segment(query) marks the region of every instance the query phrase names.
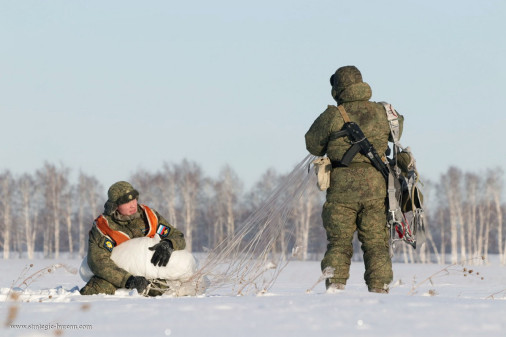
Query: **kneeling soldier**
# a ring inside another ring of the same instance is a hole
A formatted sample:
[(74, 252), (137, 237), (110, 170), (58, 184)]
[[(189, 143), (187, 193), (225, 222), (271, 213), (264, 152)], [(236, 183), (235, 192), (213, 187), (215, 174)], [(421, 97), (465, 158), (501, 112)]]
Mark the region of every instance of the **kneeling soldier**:
[[(89, 243), (87, 260), (90, 268), (94, 275), (80, 291), (81, 295), (90, 295), (102, 293), (107, 294), (114, 294), (117, 288), (137, 289), (138, 293), (142, 293), (147, 287), (149, 282), (144, 276), (134, 276), (116, 265), (111, 259), (111, 254), (114, 247), (132, 238), (160, 236), (161, 241), (149, 249), (154, 251), (151, 261), (155, 266), (166, 266), (173, 251), (184, 249), (186, 244), (182, 232), (171, 225), (154, 210), (145, 205), (138, 204), (139, 192), (133, 188), (131, 184), (123, 180), (112, 185), (108, 191), (108, 200), (104, 206), (104, 212), (95, 221), (89, 233)], [(149, 295), (160, 295), (160, 292), (150, 292)]]

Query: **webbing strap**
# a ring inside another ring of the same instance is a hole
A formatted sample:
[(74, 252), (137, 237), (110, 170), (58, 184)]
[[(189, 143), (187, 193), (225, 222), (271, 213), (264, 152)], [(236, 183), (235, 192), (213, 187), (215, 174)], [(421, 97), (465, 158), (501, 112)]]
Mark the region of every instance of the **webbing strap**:
[[(402, 149), (402, 147), (399, 141), (400, 136), (400, 132), (399, 117), (392, 105), (386, 102), (380, 102), (384, 107), (386, 112), (387, 120), (388, 120), (392, 138), (394, 143), (394, 159), (396, 155), (395, 151), (397, 151), (395, 147)], [(397, 218), (401, 215), (399, 202), (396, 197), (395, 176), (396, 172), (392, 172), (392, 167), (389, 170), (388, 183), (388, 189), (389, 211), (391, 214), (393, 222), (403, 220)]]
[(352, 122), (351, 121), (344, 107), (345, 106), (340, 105), (337, 107), (339, 111), (345, 122), (346, 123)]
[[(395, 179), (394, 174), (390, 171), (389, 175), (388, 176), (388, 190), (389, 210), (390, 212), (398, 210), (400, 210), (400, 206), (395, 194), (396, 194)], [(394, 219), (397, 220), (401, 220), (399, 219)]]
[(390, 128), (394, 144), (400, 148), (403, 149), (399, 141), (400, 136), (400, 132), (399, 117), (392, 105), (386, 102), (381, 102), (385, 109)]

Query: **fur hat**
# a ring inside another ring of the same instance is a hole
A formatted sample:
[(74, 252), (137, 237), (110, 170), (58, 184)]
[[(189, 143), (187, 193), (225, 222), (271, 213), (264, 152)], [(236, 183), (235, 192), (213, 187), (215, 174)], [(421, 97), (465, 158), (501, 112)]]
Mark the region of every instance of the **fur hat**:
[(119, 205), (129, 202), (139, 197), (139, 192), (133, 188), (131, 184), (125, 181), (120, 181), (115, 183), (109, 188), (108, 193), (108, 199), (104, 206), (104, 214), (109, 215), (115, 212)]
[(344, 66), (337, 69), (335, 73), (330, 77), (330, 83), (332, 87), (333, 91), (333, 96), (334, 98), (338, 97), (343, 90), (352, 85), (358, 83), (362, 83), (363, 81), (361, 73), (356, 66)]

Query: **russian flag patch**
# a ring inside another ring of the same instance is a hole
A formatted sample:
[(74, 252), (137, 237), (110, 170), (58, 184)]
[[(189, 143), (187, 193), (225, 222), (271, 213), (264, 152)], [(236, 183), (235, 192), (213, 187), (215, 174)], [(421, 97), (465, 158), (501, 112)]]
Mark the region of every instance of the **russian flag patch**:
[(156, 232), (161, 238), (164, 238), (168, 236), (170, 232), (170, 228), (164, 225), (160, 224), (159, 225)]

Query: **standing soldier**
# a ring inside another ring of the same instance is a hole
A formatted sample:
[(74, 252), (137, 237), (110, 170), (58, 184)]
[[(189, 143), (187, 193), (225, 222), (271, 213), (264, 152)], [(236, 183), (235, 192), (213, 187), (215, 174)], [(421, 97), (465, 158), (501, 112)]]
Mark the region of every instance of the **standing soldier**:
[[(326, 154), (332, 163), (330, 183), (322, 213), (323, 224), (326, 231), (328, 243), (326, 252), (321, 264), (322, 271), (329, 266), (335, 270), (333, 276), (326, 280), (327, 292), (333, 292), (344, 289), (348, 278), (353, 250), (352, 244), (354, 232), (358, 230), (358, 237), (362, 245), (365, 268), (364, 278), (370, 292), (388, 293), (388, 285), (393, 280), (392, 264), (389, 252), (389, 230), (386, 226), (386, 185), (385, 178), (371, 163), (369, 158), (359, 152), (346, 167), (340, 162), (346, 152), (353, 145), (347, 137), (334, 139), (329, 135), (342, 129), (347, 113), (351, 122), (358, 124), (365, 136), (378, 152), (382, 153), (387, 150), (390, 136), (390, 129), (384, 106), (380, 103), (369, 101), (372, 95), (371, 87), (363, 81), (360, 71), (354, 66), (340, 67), (331, 77), (332, 95), (340, 107), (330, 105), (314, 122), (305, 136), (307, 150), (313, 155), (322, 156)], [(404, 118), (400, 117), (401, 131)]]
[[(111, 254), (114, 247), (129, 239), (141, 237), (159, 235), (161, 239), (159, 243), (149, 248), (154, 251), (151, 261), (155, 266), (166, 266), (173, 251), (184, 249), (186, 244), (182, 233), (171, 225), (154, 210), (145, 205), (138, 204), (139, 193), (127, 182), (121, 181), (112, 185), (108, 191), (108, 200), (104, 206), (104, 213), (96, 219), (89, 233), (89, 243), (87, 259), (90, 268), (94, 275), (80, 291), (81, 295), (91, 295), (100, 293), (109, 294), (114, 294), (117, 288), (137, 289), (140, 294), (146, 289), (149, 283), (144, 276), (134, 276), (116, 265), (111, 259)], [(160, 295), (161, 293), (152, 292), (148, 295)]]

